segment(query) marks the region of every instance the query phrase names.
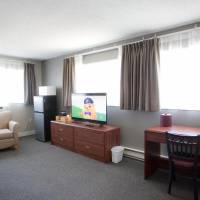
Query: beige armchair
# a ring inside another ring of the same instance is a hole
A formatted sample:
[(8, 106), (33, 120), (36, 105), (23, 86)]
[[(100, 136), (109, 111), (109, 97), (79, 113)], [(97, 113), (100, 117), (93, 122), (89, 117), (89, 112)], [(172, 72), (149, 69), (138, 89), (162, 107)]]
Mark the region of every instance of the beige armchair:
[(4, 149), (6, 148), (13, 147), (17, 149), (19, 148), (18, 136), (19, 126), (17, 122), (11, 120), (12, 116), (10, 111), (4, 111), (0, 112), (0, 149)]

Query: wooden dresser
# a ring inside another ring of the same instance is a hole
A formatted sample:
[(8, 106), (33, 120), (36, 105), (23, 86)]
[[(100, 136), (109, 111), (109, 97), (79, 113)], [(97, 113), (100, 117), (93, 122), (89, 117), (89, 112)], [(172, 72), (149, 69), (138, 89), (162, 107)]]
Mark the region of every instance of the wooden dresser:
[(104, 125), (101, 127), (91, 127), (87, 126), (80, 122), (79, 123), (75, 123), (67, 124), (59, 122), (53, 121), (51, 121), (51, 143), (53, 144), (72, 151), (82, 154), (100, 161), (107, 162), (111, 161), (111, 149), (112, 147), (120, 144), (120, 128), (108, 125)]

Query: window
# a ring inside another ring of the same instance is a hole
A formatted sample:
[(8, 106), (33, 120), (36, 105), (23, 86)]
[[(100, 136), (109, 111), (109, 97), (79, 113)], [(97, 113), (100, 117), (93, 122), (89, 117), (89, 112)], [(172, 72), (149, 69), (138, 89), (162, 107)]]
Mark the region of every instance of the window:
[(78, 93), (97, 93), (106, 92), (107, 94), (107, 99), (108, 105), (113, 106), (119, 106), (120, 98), (120, 75), (121, 63), (119, 53), (119, 49), (113, 49), (115, 50), (111, 50), (93, 54), (91, 54), (84, 56), (78, 56), (76, 57), (75, 66), (76, 64), (75, 71), (75, 91)]
[(1, 60), (0, 61), (0, 106), (4, 106), (10, 103), (23, 103), (24, 101), (24, 67), (22, 62), (7, 61)]
[(200, 94), (199, 90), (200, 84), (200, 77), (199, 79), (200, 71), (200, 61), (199, 57), (200, 47), (200, 30), (189, 32), (161, 39), (160, 65), (160, 100), (162, 109), (172, 109), (195, 110), (200, 110)]

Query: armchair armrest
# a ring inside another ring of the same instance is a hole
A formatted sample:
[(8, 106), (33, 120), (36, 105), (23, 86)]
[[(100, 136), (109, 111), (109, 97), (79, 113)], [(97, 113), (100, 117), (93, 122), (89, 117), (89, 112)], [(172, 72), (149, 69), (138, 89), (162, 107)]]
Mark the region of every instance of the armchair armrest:
[(15, 134), (17, 134), (19, 130), (19, 126), (18, 122), (12, 121), (10, 121), (9, 124), (9, 130), (13, 132)]
[(12, 121), (10, 121), (9, 124), (9, 129), (13, 134), (13, 136), (15, 140), (15, 144), (14, 145), (16, 149), (19, 149), (18, 134), (19, 130), (19, 126), (18, 122)]

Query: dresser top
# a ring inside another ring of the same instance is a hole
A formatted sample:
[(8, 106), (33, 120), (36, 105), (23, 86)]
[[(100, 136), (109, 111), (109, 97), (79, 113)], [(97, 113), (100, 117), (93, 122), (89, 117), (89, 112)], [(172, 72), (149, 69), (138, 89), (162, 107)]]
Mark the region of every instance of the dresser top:
[(98, 125), (94, 124), (94, 125), (83, 123), (85, 122), (79, 122), (75, 121), (77, 122), (66, 123), (58, 121), (51, 121), (51, 123), (61, 124), (64, 125), (72, 127), (83, 128), (93, 130), (106, 132), (107, 131), (116, 130), (114, 129), (118, 129), (120, 128), (116, 126), (106, 125), (108, 124), (104, 125), (101, 125), (101, 126), (97, 124)]

